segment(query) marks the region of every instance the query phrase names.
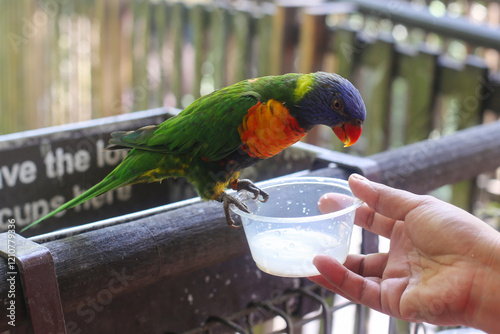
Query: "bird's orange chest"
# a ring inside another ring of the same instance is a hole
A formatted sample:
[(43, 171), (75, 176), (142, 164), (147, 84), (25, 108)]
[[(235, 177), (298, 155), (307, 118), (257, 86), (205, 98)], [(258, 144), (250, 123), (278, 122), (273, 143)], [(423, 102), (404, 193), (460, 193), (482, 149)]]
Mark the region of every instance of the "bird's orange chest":
[(264, 104), (259, 102), (250, 109), (240, 125), (238, 130), (242, 141), (241, 149), (252, 157), (263, 159), (271, 157), (303, 138), (307, 133), (304, 129), (300, 127), (297, 121), (283, 104), (275, 100), (270, 100)]

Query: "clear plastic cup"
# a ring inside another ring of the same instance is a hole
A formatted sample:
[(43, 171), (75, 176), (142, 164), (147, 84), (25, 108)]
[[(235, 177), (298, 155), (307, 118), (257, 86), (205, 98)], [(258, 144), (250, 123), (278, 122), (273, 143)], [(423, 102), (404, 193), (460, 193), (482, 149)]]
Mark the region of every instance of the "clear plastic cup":
[[(261, 270), (272, 275), (287, 277), (306, 277), (320, 274), (312, 263), (315, 256), (321, 254), (330, 255), (343, 264), (347, 256), (350, 244), (353, 224), (356, 210), (363, 202), (354, 197), (346, 181), (341, 179), (314, 177), (296, 177), (294, 178), (282, 178), (259, 183), (258, 186), (269, 194), (269, 200), (265, 203), (252, 199), (252, 194), (244, 191), (239, 193), (235, 196), (248, 206), (251, 213), (243, 212), (232, 205), (231, 210), (241, 216), (243, 226), (253, 259)], [(322, 196), (328, 193), (333, 193), (339, 210), (324, 215), (319, 211), (318, 202)]]

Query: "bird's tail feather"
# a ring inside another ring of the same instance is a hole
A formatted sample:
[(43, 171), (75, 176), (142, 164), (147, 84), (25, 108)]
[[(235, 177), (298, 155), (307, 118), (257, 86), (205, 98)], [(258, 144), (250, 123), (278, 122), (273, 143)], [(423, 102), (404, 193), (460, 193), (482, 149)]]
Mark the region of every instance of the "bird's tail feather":
[(83, 203), (88, 200), (92, 198), (119, 187), (130, 183), (129, 180), (124, 180), (111, 173), (100, 182), (94, 186), (90, 188), (78, 196), (67, 202), (51, 212), (27, 226), (20, 231), (22, 232), (36, 225), (42, 221), (51, 217), (58, 213), (67, 209), (72, 208)]

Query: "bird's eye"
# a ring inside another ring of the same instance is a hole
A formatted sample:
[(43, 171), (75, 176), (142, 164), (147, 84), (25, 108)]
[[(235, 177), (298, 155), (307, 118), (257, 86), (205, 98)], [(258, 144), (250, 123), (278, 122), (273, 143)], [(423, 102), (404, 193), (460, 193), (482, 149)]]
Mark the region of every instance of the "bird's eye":
[(341, 110), (343, 106), (342, 102), (338, 99), (334, 99), (332, 103), (332, 105), (333, 109), (339, 111), (337, 110)]

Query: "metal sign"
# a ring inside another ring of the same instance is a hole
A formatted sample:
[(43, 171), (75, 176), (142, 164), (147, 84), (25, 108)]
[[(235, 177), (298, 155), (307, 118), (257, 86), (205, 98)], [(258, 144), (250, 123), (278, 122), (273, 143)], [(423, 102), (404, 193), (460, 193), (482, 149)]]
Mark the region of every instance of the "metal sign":
[[(14, 220), (17, 232), (23, 227), (41, 217), (100, 181), (119, 163), (128, 152), (124, 150), (105, 150), (111, 131), (122, 130), (133, 130), (145, 125), (158, 124), (179, 111), (175, 110), (155, 109), (80, 123), (0, 136), (0, 232), (6, 232), (9, 219)], [(60, 213), (22, 234), (29, 236), (132, 212), (196, 196), (194, 189), (183, 179), (170, 179), (160, 184), (141, 184), (123, 187), (108, 192), (74, 208)]]

